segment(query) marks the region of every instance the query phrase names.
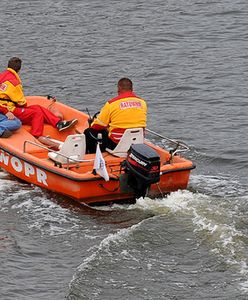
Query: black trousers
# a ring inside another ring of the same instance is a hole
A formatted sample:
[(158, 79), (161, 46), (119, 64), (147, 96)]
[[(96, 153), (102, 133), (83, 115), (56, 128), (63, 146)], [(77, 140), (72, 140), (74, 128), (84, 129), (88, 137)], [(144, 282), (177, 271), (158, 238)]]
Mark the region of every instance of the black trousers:
[(100, 144), (100, 148), (102, 152), (104, 152), (106, 148), (113, 149), (115, 148), (117, 144), (112, 141), (108, 136), (108, 131), (106, 130), (96, 130), (91, 128), (87, 128), (84, 132), (86, 140), (86, 152), (87, 154), (96, 152), (97, 141), (98, 133), (101, 133), (102, 137), (101, 143)]

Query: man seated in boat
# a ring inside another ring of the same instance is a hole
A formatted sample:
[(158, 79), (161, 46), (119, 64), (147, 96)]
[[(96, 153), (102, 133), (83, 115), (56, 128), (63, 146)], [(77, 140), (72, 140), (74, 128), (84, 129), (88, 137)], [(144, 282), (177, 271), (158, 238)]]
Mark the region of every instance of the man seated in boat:
[(84, 132), (86, 137), (86, 153), (96, 153), (96, 140), (98, 133), (102, 133), (102, 138), (101, 150), (103, 151), (107, 148), (114, 149), (120, 140), (126, 129), (131, 128), (146, 128), (147, 108), (146, 101), (134, 94), (133, 89), (133, 84), (131, 80), (127, 78), (123, 78), (118, 81), (117, 89), (118, 87), (118, 96), (106, 102), (97, 117)]
[(16, 57), (12, 57), (8, 63), (8, 67), (5, 71), (0, 74), (0, 113), (5, 114), (8, 119), (12, 118), (15, 116), (20, 119), (23, 124), (31, 125), (31, 134), (37, 138), (41, 142), (48, 145), (53, 146), (57, 146), (51, 142), (43, 136), (44, 123), (49, 124), (56, 128), (60, 131), (67, 129), (73, 126), (77, 123), (77, 118), (69, 121), (63, 120), (54, 114), (46, 108), (39, 105), (31, 105), (27, 106), (27, 102), (24, 95), (21, 80), (18, 74), (21, 68), (22, 62), (20, 58)]

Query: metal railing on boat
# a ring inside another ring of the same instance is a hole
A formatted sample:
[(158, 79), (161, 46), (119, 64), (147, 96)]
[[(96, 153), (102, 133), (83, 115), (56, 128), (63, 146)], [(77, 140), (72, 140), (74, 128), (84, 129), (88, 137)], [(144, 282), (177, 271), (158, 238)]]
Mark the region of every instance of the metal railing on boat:
[(145, 130), (149, 133), (150, 133), (173, 144), (174, 145), (175, 145), (174, 149), (172, 149), (169, 151), (171, 155), (171, 158), (178, 153), (183, 152), (189, 151), (190, 149), (186, 144), (180, 141), (175, 140), (162, 135), (147, 128)]

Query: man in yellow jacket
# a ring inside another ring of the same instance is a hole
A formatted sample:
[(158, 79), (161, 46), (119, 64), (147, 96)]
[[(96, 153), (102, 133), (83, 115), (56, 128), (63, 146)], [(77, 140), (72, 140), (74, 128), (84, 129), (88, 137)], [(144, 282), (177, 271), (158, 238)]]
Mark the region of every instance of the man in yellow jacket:
[(56, 128), (60, 131), (64, 130), (73, 126), (77, 123), (77, 119), (69, 120), (71, 121), (62, 120), (46, 108), (39, 105), (31, 105), (27, 106), (27, 102), (24, 95), (21, 80), (18, 73), (20, 72), (22, 62), (20, 58), (16, 57), (12, 57), (8, 62), (8, 67), (5, 71), (0, 74), (0, 113), (4, 114), (9, 119), (14, 119), (14, 116), (20, 119), (21, 123), (31, 125), (31, 134), (37, 138), (41, 142), (50, 145), (50, 144), (44, 136), (43, 138), (43, 133), (44, 123), (49, 124)]
[(133, 89), (133, 85), (131, 80), (127, 78), (123, 78), (118, 81), (118, 96), (106, 102), (106, 103), (101, 110), (100, 113), (88, 129), (85, 130), (86, 142), (86, 149), (87, 153), (94, 153), (96, 150), (96, 139), (98, 133), (102, 133), (103, 139), (101, 149), (103, 151), (107, 148), (114, 149), (120, 140), (123, 134), (127, 128), (146, 128), (147, 108), (146, 101), (134, 94)]

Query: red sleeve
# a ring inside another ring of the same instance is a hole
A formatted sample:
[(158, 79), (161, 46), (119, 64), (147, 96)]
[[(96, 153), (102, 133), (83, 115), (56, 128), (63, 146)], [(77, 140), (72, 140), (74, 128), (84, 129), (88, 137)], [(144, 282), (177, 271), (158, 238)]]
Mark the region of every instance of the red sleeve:
[(107, 128), (107, 127), (102, 126), (98, 124), (94, 124), (90, 127), (96, 130), (103, 130)]
[(9, 112), (9, 110), (8, 109), (1, 106), (0, 107), (0, 113), (5, 114)]
[(20, 105), (16, 103), (15, 102), (16, 107), (27, 107), (27, 103), (23, 104), (24, 105)]

